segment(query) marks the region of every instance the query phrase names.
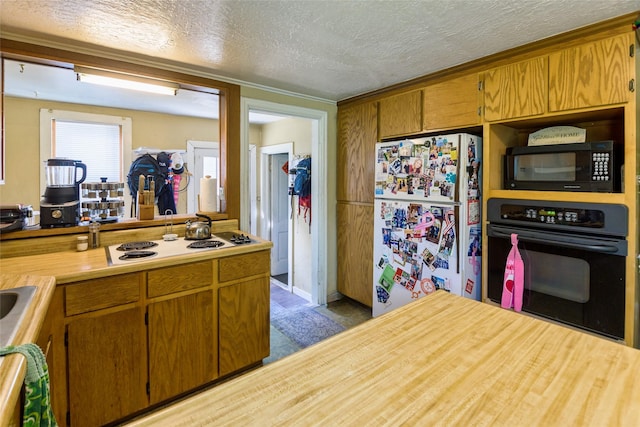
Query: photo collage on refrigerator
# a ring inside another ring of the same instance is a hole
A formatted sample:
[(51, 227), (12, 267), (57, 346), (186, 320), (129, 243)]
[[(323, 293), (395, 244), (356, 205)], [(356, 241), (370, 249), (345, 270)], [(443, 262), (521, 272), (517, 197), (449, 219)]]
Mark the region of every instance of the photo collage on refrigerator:
[(424, 144), (415, 144), (409, 140), (378, 149), (375, 174), (376, 175), (375, 196), (390, 194), (396, 197), (424, 198), (439, 199), (449, 201), (455, 200), (456, 183), (458, 156), (458, 148), (456, 143), (442, 139), (434, 139), (424, 141)]
[[(458, 262), (459, 230), (472, 231), (466, 226), (479, 223), (479, 198), (478, 163), (476, 159), (476, 146), (463, 147), (468, 157), (463, 163), (466, 169), (459, 170), (460, 142), (443, 137), (401, 141), (395, 143), (382, 143), (377, 150), (375, 195), (378, 200), (374, 214), (376, 224), (374, 242), (376, 242), (374, 275), (376, 312), (393, 308), (441, 289), (451, 291), (461, 279)], [(480, 256), (480, 235), (474, 235), (463, 254)], [(458, 173), (464, 174), (465, 204), (458, 204)], [(460, 216), (464, 216), (464, 224), (459, 224)], [(465, 209), (464, 215), (460, 215), (460, 209)]]

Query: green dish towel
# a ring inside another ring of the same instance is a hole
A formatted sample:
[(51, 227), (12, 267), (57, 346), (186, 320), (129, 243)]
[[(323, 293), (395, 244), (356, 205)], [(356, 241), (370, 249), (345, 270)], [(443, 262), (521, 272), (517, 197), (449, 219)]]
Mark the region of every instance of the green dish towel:
[(21, 353), (27, 358), (27, 372), (24, 383), (25, 385), (25, 398), (23, 420), (24, 427), (55, 427), (57, 424), (50, 403), (49, 375), (45, 357), (41, 349), (36, 344), (30, 343), (14, 346), (8, 346), (0, 349), (0, 356), (15, 353)]

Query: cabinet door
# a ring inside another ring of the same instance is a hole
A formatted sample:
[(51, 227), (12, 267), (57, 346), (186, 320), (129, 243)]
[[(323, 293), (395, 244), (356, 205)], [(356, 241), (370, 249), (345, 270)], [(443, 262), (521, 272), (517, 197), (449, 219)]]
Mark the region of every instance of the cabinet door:
[(486, 121), (492, 121), (543, 114), (545, 112), (547, 96), (547, 88), (546, 57), (538, 57), (533, 59), (491, 69), (485, 72), (484, 83), (484, 95), (485, 117)]
[(147, 406), (146, 381), (147, 382), (145, 332), (143, 312), (139, 307), (94, 317), (84, 318), (71, 321), (67, 326), (68, 340), (68, 369), (70, 421), (72, 426), (96, 426), (115, 421)]
[(211, 381), (217, 377), (215, 329), (213, 305), (213, 289), (194, 294), (150, 304), (148, 308), (149, 364), (149, 379), (150, 403), (154, 404), (175, 396)]
[(49, 376), (50, 384), (50, 403), (59, 425), (63, 426), (68, 403), (67, 398), (67, 349), (65, 345), (64, 304), (64, 288), (61, 286), (57, 286), (52, 299), (49, 305), (46, 316), (36, 342), (45, 353)]
[(219, 369), (220, 377), (259, 362), (270, 354), (270, 283), (268, 277), (258, 277), (235, 284), (221, 287), (218, 291), (219, 331)]
[(481, 104), (480, 92), (478, 88), (479, 80), (476, 73), (448, 80), (424, 87), (424, 110), (425, 130), (433, 130), (478, 125), (480, 120), (479, 108)]
[(417, 90), (382, 99), (379, 104), (379, 132), (380, 138), (407, 135), (420, 132), (422, 129), (422, 90)]
[(627, 34), (567, 49), (549, 55), (549, 111), (558, 111), (620, 103), (628, 101), (630, 95), (629, 86), (630, 76), (633, 59), (628, 52), (632, 43)]
[(373, 203), (374, 189), (374, 168), (375, 144), (377, 140), (377, 106), (374, 102), (350, 106), (340, 107), (338, 113), (337, 179), (337, 199), (344, 201), (353, 201)]
[(337, 210), (337, 280), (337, 290), (343, 294), (367, 306), (372, 307), (373, 289), (373, 269), (372, 265), (373, 259), (373, 226), (374, 214), (372, 205), (338, 203)]

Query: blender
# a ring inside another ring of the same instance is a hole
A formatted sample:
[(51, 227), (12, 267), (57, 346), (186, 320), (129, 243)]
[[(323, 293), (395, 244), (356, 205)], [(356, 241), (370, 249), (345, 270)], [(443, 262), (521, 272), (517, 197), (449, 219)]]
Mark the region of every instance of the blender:
[[(63, 158), (54, 158), (47, 160), (45, 170), (47, 186), (42, 200), (40, 204), (40, 226), (44, 228), (74, 226), (78, 224), (80, 216), (80, 184), (86, 179), (86, 165), (79, 161)], [(82, 169), (82, 177), (77, 181), (77, 169)]]

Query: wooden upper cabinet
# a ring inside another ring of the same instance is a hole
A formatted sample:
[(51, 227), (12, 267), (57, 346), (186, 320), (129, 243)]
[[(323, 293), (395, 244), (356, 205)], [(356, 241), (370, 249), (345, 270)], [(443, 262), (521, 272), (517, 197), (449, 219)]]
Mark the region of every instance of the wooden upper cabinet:
[(378, 140), (377, 129), (377, 103), (372, 102), (363, 104), (351, 105), (339, 108), (338, 115), (337, 173), (337, 200), (346, 201), (373, 203), (374, 188), (375, 144)]
[(614, 37), (563, 50), (549, 55), (549, 112), (559, 111), (627, 102), (630, 95), (629, 85), (633, 59), (630, 54), (630, 46), (634, 45), (627, 34)]
[(424, 87), (424, 130), (431, 130), (478, 125), (481, 121), (479, 110), (482, 100), (480, 95), (478, 74), (474, 73)]
[(484, 94), (485, 120), (492, 121), (545, 114), (547, 95), (547, 57), (537, 57), (532, 59), (491, 69), (484, 73)]
[(422, 89), (392, 96), (380, 100), (379, 105), (379, 137), (383, 138), (408, 135), (422, 131)]

